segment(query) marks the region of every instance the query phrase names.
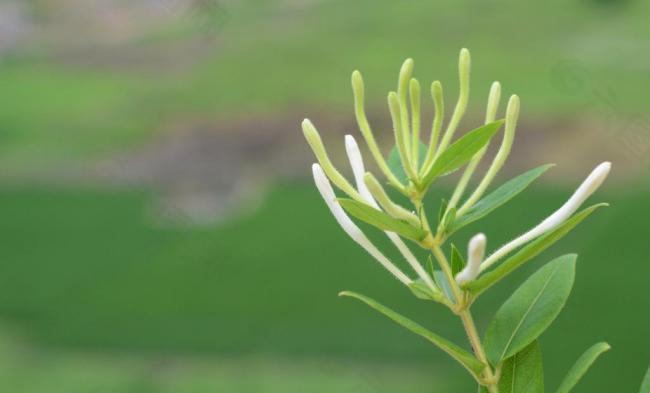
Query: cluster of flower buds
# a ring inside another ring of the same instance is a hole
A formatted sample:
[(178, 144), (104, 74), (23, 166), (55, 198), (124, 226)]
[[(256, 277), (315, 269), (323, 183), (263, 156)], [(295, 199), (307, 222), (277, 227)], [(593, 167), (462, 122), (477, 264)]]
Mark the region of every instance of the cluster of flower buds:
[[(376, 177), (366, 170), (359, 146), (353, 136), (345, 135), (345, 147), (354, 178), (354, 186), (334, 166), (314, 125), (306, 118), (302, 124), (303, 132), (318, 161), (312, 167), (315, 184), (335, 218), (347, 234), (401, 282), (409, 287), (414, 281), (376, 247), (347, 214), (365, 221), (383, 230), (424, 285), (434, 294), (441, 294), (441, 288), (414, 255), (401, 237), (407, 238), (427, 249), (440, 245), (459, 223), (474, 221), (505, 202), (522, 189), (502, 191), (483, 196), (505, 163), (513, 144), (520, 106), (519, 99), (515, 94), (509, 98), (504, 120), (497, 120), (501, 91), (500, 83), (494, 81), (489, 90), (484, 125), (454, 140), (457, 129), (465, 113), (469, 99), (470, 55), (468, 50), (462, 49), (459, 61), (460, 93), (453, 112), (443, 132), (444, 106), (442, 84), (434, 80), (430, 89), (435, 111), (428, 142), (423, 144), (421, 133), (421, 90), (419, 81), (412, 77), (413, 61), (408, 59), (402, 64), (396, 91), (388, 93), (388, 104), (392, 120), (395, 143), (394, 154), (398, 155), (401, 168), (396, 169), (380, 150), (366, 116), (364, 105), (365, 95), (363, 79), (359, 71), (352, 72), (355, 114), (359, 129), (373, 158), (390, 186), (411, 200), (414, 208), (406, 208), (394, 202)], [(564, 205), (540, 223), (484, 258), (487, 240), (484, 234), (475, 235), (469, 242), (467, 260), (465, 267), (454, 276), (460, 286), (476, 279), (480, 273), (514, 250), (556, 228), (572, 216), (582, 204), (603, 182), (612, 165), (606, 162), (597, 166)], [(435, 179), (455, 171), (463, 167), (465, 167), (451, 196), (444, 206), (435, 229), (430, 228), (421, 200)], [(503, 125), (504, 130), (501, 144), (483, 177), (472, 192), (461, 202), (472, 177), (485, 154), (491, 139)], [(349, 198), (337, 198), (332, 184)], [(509, 187), (514, 188), (524, 182), (523, 178), (514, 180)], [(535, 177), (542, 174), (544, 169), (536, 172)]]

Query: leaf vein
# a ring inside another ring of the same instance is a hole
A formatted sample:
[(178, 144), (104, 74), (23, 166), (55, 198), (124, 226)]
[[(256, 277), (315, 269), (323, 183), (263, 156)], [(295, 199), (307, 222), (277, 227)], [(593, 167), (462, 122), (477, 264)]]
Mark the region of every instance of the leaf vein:
[(546, 288), (553, 278), (557, 272), (561, 265), (559, 263), (557, 266), (544, 284), (535, 298), (528, 308), (519, 322), (513, 331), (513, 332), (505, 346), (503, 351), (500, 356), (501, 360), (510, 347), (521, 326), (524, 322), (529, 314), (537, 303), (539, 299), (543, 294), (545, 292)]

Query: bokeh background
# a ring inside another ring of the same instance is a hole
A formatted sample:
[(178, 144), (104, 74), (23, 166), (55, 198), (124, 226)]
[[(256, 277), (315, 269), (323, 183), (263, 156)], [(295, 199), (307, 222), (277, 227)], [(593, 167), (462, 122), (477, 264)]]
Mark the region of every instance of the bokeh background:
[[(21, 393), (62, 392), (217, 392), (242, 393), (337, 392), (369, 393), (468, 392), (476, 389), (468, 377), (440, 351), (355, 302), (335, 296), (340, 289), (364, 292), (459, 343), (464, 339), (459, 325), (445, 309), (416, 300), (340, 232), (311, 184), (309, 165), (313, 160), (298, 126), (305, 116), (313, 119), (342, 169), (343, 134), (355, 133), (349, 77), (354, 68), (365, 73), (370, 118), (386, 152), (391, 148), (385, 93), (395, 87), (398, 69), (406, 56), (415, 58), (417, 77), (426, 85), (436, 78), (444, 82), (448, 109), (456, 99), (458, 49), (468, 46), (473, 57), (472, 96), (464, 130), (479, 125), (490, 82), (502, 81), (505, 97), (516, 92), (522, 99), (522, 117), (512, 157), (500, 180), (549, 161), (559, 164), (533, 187), (491, 216), (460, 232), (453, 241), (462, 246), (471, 234), (483, 230), (494, 247), (551, 213), (598, 161), (611, 160), (615, 166), (607, 185), (591, 199), (612, 204), (483, 298), (475, 307), (479, 326), (484, 329), (497, 307), (527, 274), (555, 256), (571, 251), (580, 253), (576, 286), (565, 310), (542, 339), (549, 391), (588, 345), (606, 339), (614, 348), (596, 364), (575, 392), (636, 392), (650, 360), (650, 301), (648, 296), (650, 189), (648, 167), (650, 156), (650, 2), (638, 0), (457, 1), (297, 0), (1, 0), (0, 5), (0, 391)], [(449, 192), (450, 183), (442, 181), (429, 202), (433, 206)]]

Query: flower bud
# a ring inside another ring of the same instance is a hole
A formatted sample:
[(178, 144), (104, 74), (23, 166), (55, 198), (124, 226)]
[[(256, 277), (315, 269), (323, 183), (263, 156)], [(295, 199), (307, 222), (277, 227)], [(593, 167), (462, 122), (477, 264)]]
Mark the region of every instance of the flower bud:
[(459, 285), (462, 285), (475, 279), (480, 272), (480, 266), (485, 254), (486, 242), (487, 240), (485, 234), (479, 233), (470, 240), (468, 247), (468, 262), (464, 269), (456, 275), (456, 280)]
[(364, 199), (365, 202), (378, 209), (378, 207), (373, 198), (364, 181), (365, 167), (361, 153), (357, 143), (354, 137), (350, 135), (345, 135), (345, 145), (346, 151), (353, 173), (355, 179), (356, 187), (358, 191)]
[[(365, 169), (362, 156), (355, 138), (350, 135), (346, 135), (345, 140), (346, 150), (355, 179), (358, 191), (365, 200), (364, 202), (373, 207), (379, 210), (379, 206), (366, 185), (367, 175), (373, 176), (368, 173), (364, 175)], [(430, 277), (408, 247), (396, 233), (385, 230), (387, 236), (418, 275), (434, 293), (440, 291), (435, 285)], [(416, 222), (416, 226), (420, 225), (419, 221), (415, 215), (412, 215)], [(409, 212), (402, 208), (407, 214)], [(391, 213), (387, 210), (390, 215)]]
[(362, 201), (362, 199), (360, 195), (337, 169), (333, 165), (326, 151), (319, 133), (309, 119), (305, 119), (302, 123), (303, 134), (311, 147), (323, 170), (335, 185), (341, 190), (355, 200)]
[(323, 170), (319, 164), (313, 164), (312, 169), (314, 180), (318, 190), (338, 223), (347, 234), (401, 282), (408, 286), (413, 281), (409, 278), (376, 248), (359, 228), (345, 212), (337, 200), (333, 189)]
[(482, 272), (502, 257), (514, 249), (555, 228), (568, 219), (581, 206), (583, 202), (597, 190), (604, 181), (609, 173), (611, 168), (611, 162), (603, 162), (594, 169), (590, 174), (576, 190), (570, 198), (557, 210), (532, 229), (506, 244), (489, 256), (483, 263), (481, 267)]

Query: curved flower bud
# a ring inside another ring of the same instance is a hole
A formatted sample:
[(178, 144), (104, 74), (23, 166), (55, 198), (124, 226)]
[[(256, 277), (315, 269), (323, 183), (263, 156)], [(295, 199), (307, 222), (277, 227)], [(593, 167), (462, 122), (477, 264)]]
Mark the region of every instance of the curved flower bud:
[(488, 101), (485, 118), (485, 124), (488, 124), (496, 120), (496, 114), (498, 110), (499, 105), (501, 96), (501, 86), (498, 81), (494, 81), (492, 84), (489, 92)]
[(480, 272), (480, 266), (485, 254), (486, 244), (487, 240), (485, 234), (479, 233), (470, 240), (468, 247), (468, 262), (464, 269), (456, 275), (456, 280), (459, 285), (462, 285), (475, 279)]
[(421, 109), (421, 88), (417, 79), (411, 78), (409, 87), (410, 91), (411, 115), (411, 119), (412, 127), (411, 131), (412, 143), (411, 149), (412, 153), (412, 163), (416, 172), (419, 170), (420, 156), (420, 143)]
[(350, 135), (345, 135), (345, 145), (346, 151), (353, 173), (354, 179), (355, 177), (356, 188), (363, 198), (365, 202), (378, 209), (377, 205), (374, 201), (371, 193), (366, 186), (364, 179), (365, 167), (361, 153), (357, 143), (354, 137)]
[(420, 176), (424, 176), (425, 169), (429, 167), (432, 162), (435, 155), (444, 115), (444, 107), (443, 90), (440, 81), (434, 81), (431, 85), (431, 94), (434, 104), (435, 111), (430, 137), (429, 144), (424, 162), (420, 171)]
[(367, 118), (364, 107), (365, 90), (362, 76), (359, 71), (354, 71), (351, 77), (351, 81), (354, 98), (355, 116), (360, 131), (363, 136), (370, 151), (378, 166), (387, 178), (390, 183), (398, 189), (402, 190), (403, 186), (392, 172), (388, 166), (378, 146)]
[[(463, 194), (474, 172), (488, 149), (489, 143), (488, 143), (477, 153), (474, 156), (466, 168), (456, 187), (448, 204), (448, 210), (456, 206)], [(501, 84), (496, 80), (491, 86), (488, 98), (488, 102), (486, 110), (485, 125), (495, 121), (496, 113), (498, 109), (501, 93)]]
[[(356, 183), (359, 192), (365, 200), (364, 202), (379, 210), (379, 206), (366, 185), (365, 179), (369, 173), (366, 173), (364, 177), (365, 169), (363, 159), (355, 139), (350, 135), (346, 135), (345, 139), (346, 151), (352, 168)], [(408, 247), (396, 233), (385, 230), (385, 233), (413, 269), (424, 282), (435, 292), (439, 291), (430, 277)], [(417, 221), (417, 218), (414, 214), (413, 216)], [(419, 220), (417, 224), (419, 227)]]
[(483, 195), (492, 181), (503, 166), (510, 153), (514, 138), (520, 109), (520, 101), (518, 95), (511, 95), (506, 111), (506, 116), (505, 129), (501, 145), (487, 172), (475, 190), (457, 212), (457, 216), (461, 216), (478, 201)]
[(481, 271), (486, 269), (514, 249), (555, 228), (565, 221), (581, 206), (583, 202), (597, 190), (604, 181), (609, 173), (611, 168), (611, 162), (603, 162), (594, 169), (573, 194), (560, 208), (533, 228), (500, 248), (488, 257), (481, 265)]
[[(409, 58), (404, 61), (404, 62), (400, 69), (397, 93), (399, 100), (400, 113), (401, 131), (404, 139), (408, 146), (410, 143), (410, 135), (409, 116), (407, 100), (409, 92), (409, 82), (413, 73), (414, 63), (413, 59)], [(413, 158), (411, 154), (411, 148), (406, 151), (409, 162), (413, 163)]]
[(396, 144), (404, 171), (411, 180), (416, 180), (418, 175), (414, 172), (412, 164), (410, 160), (410, 148), (406, 145), (410, 142), (403, 132), (403, 122), (400, 120), (402, 111), (399, 100), (398, 94), (394, 92), (390, 92), (388, 95), (388, 103), (391, 116)]
[(461, 120), (465, 113), (468, 104), (470, 89), (470, 77), (471, 59), (469, 49), (464, 48), (460, 51), (459, 60), (459, 71), (460, 90), (459, 97), (451, 119), (448, 125), (437, 152), (436, 156), (440, 155), (447, 147), (451, 141), (456, 130)]
[(323, 170), (331, 180), (337, 187), (355, 200), (362, 201), (361, 195), (356, 190), (334, 166), (331, 161), (325, 149), (320, 135), (312, 123), (309, 119), (304, 119), (302, 123), (303, 134), (311, 147)]
[(408, 222), (415, 227), (420, 227), (421, 223), (418, 217), (413, 213), (392, 201), (379, 182), (369, 171), (364, 177), (365, 184), (370, 191), (372, 195), (385, 211), (391, 216)]
[(313, 164), (312, 169), (314, 179), (316, 186), (336, 220), (345, 232), (358, 244), (379, 262), (385, 268), (402, 283), (407, 286), (411, 284), (412, 280), (408, 277), (375, 247), (356, 224), (349, 217), (337, 201), (334, 191), (327, 177), (319, 164)]

